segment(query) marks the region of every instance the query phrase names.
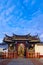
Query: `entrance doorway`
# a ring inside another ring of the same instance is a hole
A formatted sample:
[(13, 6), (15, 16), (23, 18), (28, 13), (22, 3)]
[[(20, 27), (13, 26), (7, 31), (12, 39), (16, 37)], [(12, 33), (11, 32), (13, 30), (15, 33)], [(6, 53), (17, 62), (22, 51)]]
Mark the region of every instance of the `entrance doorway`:
[(21, 44), (18, 44), (18, 48), (17, 53), (18, 51), (18, 57), (24, 57), (25, 53), (25, 45), (23, 43), (19, 43)]

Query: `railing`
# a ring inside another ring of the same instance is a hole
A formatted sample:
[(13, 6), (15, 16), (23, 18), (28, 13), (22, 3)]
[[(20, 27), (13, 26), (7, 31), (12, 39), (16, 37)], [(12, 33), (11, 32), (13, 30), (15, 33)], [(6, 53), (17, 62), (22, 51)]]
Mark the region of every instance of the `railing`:
[(3, 52), (2, 55), (3, 60), (4, 59), (8, 58), (9, 59), (17, 58), (17, 52)]
[[(9, 59), (18, 58), (17, 52), (3, 52), (1, 56), (3, 59), (7, 59), (8, 58)], [(26, 58), (40, 58), (40, 53), (28, 52), (26, 52)]]
[(26, 52), (26, 58), (40, 58), (40, 53), (30, 52)]

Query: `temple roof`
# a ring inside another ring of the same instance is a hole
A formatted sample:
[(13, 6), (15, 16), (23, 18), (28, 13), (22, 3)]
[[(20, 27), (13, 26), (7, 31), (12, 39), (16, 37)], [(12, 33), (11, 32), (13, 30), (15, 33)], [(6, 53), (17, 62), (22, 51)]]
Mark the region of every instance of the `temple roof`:
[(27, 40), (31, 42), (39, 42), (40, 40), (38, 36), (37, 35), (33, 36), (29, 35), (31, 34), (23, 35), (18, 35), (14, 34), (11, 36), (5, 35), (4, 39), (2, 40), (5, 42), (12, 42), (16, 40)]

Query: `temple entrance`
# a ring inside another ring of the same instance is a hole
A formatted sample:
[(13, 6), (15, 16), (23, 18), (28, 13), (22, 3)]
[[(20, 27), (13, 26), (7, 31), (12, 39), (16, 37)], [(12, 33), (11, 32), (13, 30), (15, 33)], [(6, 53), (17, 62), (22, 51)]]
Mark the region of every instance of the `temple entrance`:
[(18, 44), (18, 57), (24, 57), (25, 49), (25, 45), (23, 43), (19, 43), (21, 44)]

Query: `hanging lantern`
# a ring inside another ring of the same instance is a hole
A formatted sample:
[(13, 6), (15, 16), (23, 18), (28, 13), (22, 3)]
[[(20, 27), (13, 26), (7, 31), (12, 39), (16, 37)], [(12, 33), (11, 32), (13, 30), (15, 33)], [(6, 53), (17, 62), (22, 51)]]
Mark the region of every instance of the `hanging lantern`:
[(12, 45), (13, 44), (10, 44), (10, 48)]

